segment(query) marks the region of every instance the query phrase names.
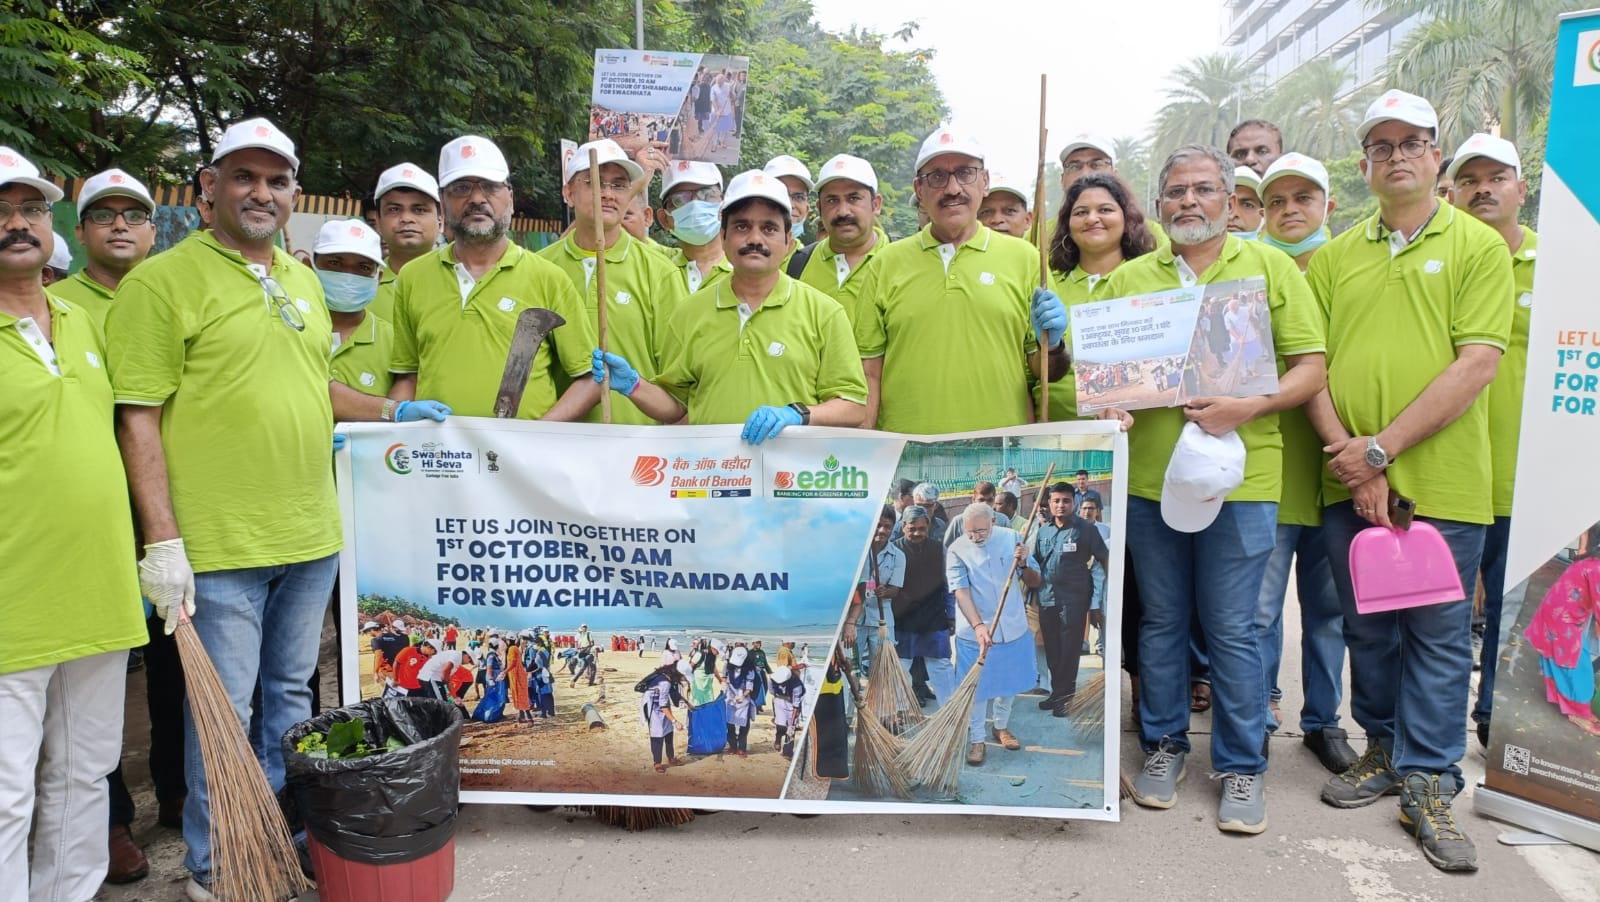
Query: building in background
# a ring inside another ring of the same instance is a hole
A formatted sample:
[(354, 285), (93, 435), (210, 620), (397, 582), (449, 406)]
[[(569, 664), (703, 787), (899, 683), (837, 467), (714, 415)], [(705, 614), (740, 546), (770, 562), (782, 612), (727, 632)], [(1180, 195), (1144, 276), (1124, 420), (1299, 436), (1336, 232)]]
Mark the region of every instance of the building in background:
[(1253, 67), (1262, 87), (1271, 88), (1306, 63), (1319, 58), (1330, 58), (1347, 72), (1346, 93), (1380, 80), (1389, 54), (1424, 18), (1421, 14), (1408, 16), (1387, 12), (1364, 0), (1223, 0), (1224, 27), (1223, 50), (1238, 53)]

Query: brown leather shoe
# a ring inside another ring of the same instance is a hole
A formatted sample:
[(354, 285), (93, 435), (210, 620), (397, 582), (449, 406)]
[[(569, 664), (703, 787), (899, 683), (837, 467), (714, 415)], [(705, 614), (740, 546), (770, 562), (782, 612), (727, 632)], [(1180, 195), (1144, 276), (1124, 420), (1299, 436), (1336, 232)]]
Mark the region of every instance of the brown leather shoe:
[(970, 744), (968, 753), (966, 757), (966, 764), (974, 766), (982, 765), (986, 758), (986, 744), (983, 742), (974, 742)]
[(1209, 710), (1212, 704), (1212, 690), (1209, 683), (1195, 682), (1191, 686), (1191, 711), (1197, 713)]
[(1020, 750), (1021, 746), (1020, 740), (1008, 729), (999, 729), (995, 731), (995, 737), (1004, 749), (1011, 751)]
[(148, 863), (145, 855), (133, 838), (130, 829), (127, 825), (111, 825), (109, 831), (109, 865), (105, 881), (114, 884), (128, 884), (142, 879), (148, 875)]
[(173, 829), (181, 829), (183, 812), (187, 796), (180, 796), (179, 798), (159, 801), (157, 821), (158, 825)]

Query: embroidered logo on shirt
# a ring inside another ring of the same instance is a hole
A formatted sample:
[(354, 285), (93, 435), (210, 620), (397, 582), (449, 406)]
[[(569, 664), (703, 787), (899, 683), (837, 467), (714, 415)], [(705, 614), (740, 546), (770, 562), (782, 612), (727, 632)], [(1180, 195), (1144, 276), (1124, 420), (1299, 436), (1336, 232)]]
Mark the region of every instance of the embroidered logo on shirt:
[(785, 345), (777, 341), (770, 343), (767, 349), (768, 356), (777, 357), (782, 356), (785, 350)]
[(1524, 308), (1532, 308), (1534, 296), (1532, 292), (1524, 292), (1519, 296), (1518, 301), (1519, 305)]
[(375, 374), (368, 372), (364, 372), (360, 375), (359, 380), (362, 385), (369, 387), (375, 385), (376, 379)]
[(984, 285), (991, 285), (995, 284), (995, 277), (992, 273), (986, 272), (981, 272), (979, 276), (979, 282)]
[(300, 309), (302, 313), (310, 313), (311, 309), (309, 302), (304, 299), (296, 298), (295, 300), (296, 306)]
[(631, 295), (625, 291), (618, 291), (615, 297), (617, 303), (621, 305), (628, 305), (631, 301)]
[(506, 312), (510, 312), (516, 308), (516, 301), (507, 297), (502, 297), (497, 305), (499, 309)]
[(100, 368), (101, 365), (98, 357), (93, 351), (85, 351), (85, 356), (89, 365), (94, 368)]
[(1436, 274), (1442, 271), (1444, 265), (1442, 260), (1434, 259), (1429, 259), (1424, 265), (1424, 271), (1430, 274)]

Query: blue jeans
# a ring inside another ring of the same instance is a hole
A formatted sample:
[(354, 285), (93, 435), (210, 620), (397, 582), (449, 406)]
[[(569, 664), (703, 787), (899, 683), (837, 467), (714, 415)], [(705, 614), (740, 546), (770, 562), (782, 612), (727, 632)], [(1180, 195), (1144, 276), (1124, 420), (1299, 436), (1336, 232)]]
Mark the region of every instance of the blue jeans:
[[(1396, 772), (1449, 775), (1458, 791), (1463, 784), (1458, 763), (1465, 752), (1466, 731), (1463, 713), (1467, 710), (1471, 670), (1470, 634), (1473, 604), (1464, 597), (1461, 601), (1362, 615), (1356, 612), (1349, 567), (1349, 549), (1354, 537), (1369, 526), (1348, 501), (1325, 507), (1324, 528), (1329, 558), (1344, 614), (1345, 636), (1351, 663), (1351, 708), (1354, 719), (1366, 732), (1369, 743), (1376, 742), (1390, 752)], [(1428, 519), (1446, 540), (1464, 587), (1473, 587), (1483, 547), (1486, 526), (1455, 521)]]
[[(196, 574), (195, 627), (274, 791), (281, 789), (286, 779), (280, 739), (291, 727), (311, 716), (311, 692), (307, 681), (317, 662), (323, 619), (337, 571), (337, 553), (320, 559), (291, 564)], [(183, 814), (183, 835), (188, 849), (184, 866), (204, 881), (211, 879), (210, 814), (208, 787), (192, 713), (187, 703), (183, 707), (188, 794)], [(251, 705), (259, 685), (259, 708)]]
[(1506, 560), (1511, 522), (1510, 517), (1496, 517), (1486, 531), (1480, 565), (1484, 584), (1485, 598), (1484, 612), (1485, 624), (1480, 660), (1480, 676), (1477, 700), (1471, 712), (1474, 723), (1488, 723), (1491, 718), (1496, 668), (1501, 641), (1501, 623), (1504, 610), (1505, 593)]
[(1159, 502), (1132, 497), (1128, 501), (1128, 535), (1144, 607), (1139, 640), (1142, 745), (1148, 752), (1165, 737), (1187, 752), (1189, 748), (1189, 640), (1192, 622), (1198, 621), (1204, 633), (1213, 677), (1213, 770), (1257, 775), (1268, 770), (1262, 747), (1266, 735), (1265, 678), (1253, 620), (1265, 566), (1275, 543), (1277, 508), (1276, 502), (1224, 502), (1215, 522), (1199, 533), (1187, 534), (1170, 529), (1161, 518)]
[(1338, 726), (1344, 664), (1343, 614), (1332, 578), (1322, 528), (1280, 523), (1276, 529), (1276, 545), (1269, 559), (1261, 587), (1255, 618), (1270, 699), (1275, 702), (1283, 697), (1278, 681), (1283, 648), (1283, 614), (1291, 567), (1293, 562), (1302, 623), (1302, 656), (1301, 679), (1305, 698), (1299, 721), (1302, 732)]

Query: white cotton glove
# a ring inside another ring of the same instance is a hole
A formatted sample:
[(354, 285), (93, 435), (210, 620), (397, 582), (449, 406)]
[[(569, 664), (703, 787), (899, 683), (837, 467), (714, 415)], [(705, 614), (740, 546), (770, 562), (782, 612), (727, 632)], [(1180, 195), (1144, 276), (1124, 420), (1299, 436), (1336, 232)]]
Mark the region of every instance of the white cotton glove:
[(192, 617), (195, 610), (195, 576), (187, 558), (183, 539), (176, 538), (146, 545), (144, 558), (139, 563), (139, 579), (141, 591), (165, 623), (164, 633), (171, 636), (178, 622), (175, 607), (180, 604), (185, 615)]

